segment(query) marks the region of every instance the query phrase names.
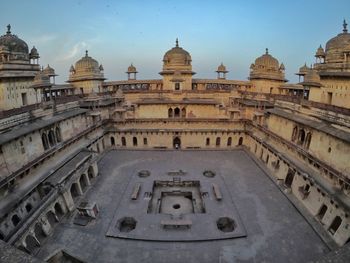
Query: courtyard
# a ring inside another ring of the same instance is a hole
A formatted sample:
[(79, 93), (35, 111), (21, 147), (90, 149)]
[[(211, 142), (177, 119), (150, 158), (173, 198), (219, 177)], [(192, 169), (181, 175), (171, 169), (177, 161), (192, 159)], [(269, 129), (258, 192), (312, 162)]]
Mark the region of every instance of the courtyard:
[[(75, 212), (67, 215), (55, 229), (53, 233), (45, 242), (36, 256), (45, 260), (61, 250), (86, 262), (250, 262), (306, 262), (328, 252), (328, 248), (305, 220), (284, 195), (244, 150), (220, 151), (142, 151), (112, 150), (104, 155), (98, 164), (100, 173), (95, 182), (80, 199), (89, 202), (96, 202), (99, 212), (97, 218), (85, 226), (74, 224)], [(203, 176), (204, 171), (214, 172), (214, 176)], [(231, 228), (228, 222), (233, 222)]]

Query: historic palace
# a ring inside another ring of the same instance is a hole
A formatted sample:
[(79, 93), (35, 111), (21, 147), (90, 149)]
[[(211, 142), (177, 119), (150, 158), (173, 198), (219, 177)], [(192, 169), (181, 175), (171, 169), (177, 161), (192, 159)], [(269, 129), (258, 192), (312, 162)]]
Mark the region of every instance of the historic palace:
[(298, 83), (289, 83), (285, 77), (285, 66), (264, 47), (251, 66), (248, 80), (233, 80), (225, 78), (228, 70), (223, 63), (213, 69), (213, 79), (197, 79), (190, 52), (185, 50), (186, 43), (178, 41), (163, 56), (159, 79), (137, 79), (137, 64), (127, 67), (125, 80), (108, 80), (104, 77), (103, 58), (93, 59), (94, 50), (89, 50), (72, 66), (67, 65), (69, 77), (65, 84), (55, 84), (55, 69), (39, 65), (40, 47), (29, 48), (27, 43), (15, 34), (21, 34), (9, 25), (0, 38), (0, 262), (279, 262), (350, 262), (350, 35), (345, 19), (335, 36), (323, 45), (315, 46), (315, 64), (300, 66)]

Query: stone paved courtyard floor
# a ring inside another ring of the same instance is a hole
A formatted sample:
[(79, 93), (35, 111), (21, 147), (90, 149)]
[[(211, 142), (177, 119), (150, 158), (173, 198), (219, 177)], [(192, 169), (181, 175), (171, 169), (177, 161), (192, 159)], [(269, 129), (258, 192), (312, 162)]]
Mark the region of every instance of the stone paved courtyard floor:
[[(98, 262), (269, 262), (306, 262), (327, 253), (329, 249), (284, 195), (267, 176), (243, 150), (223, 151), (119, 151), (114, 150), (106, 154), (99, 163), (99, 176), (81, 199), (98, 203), (100, 211), (98, 218), (87, 226), (80, 226), (73, 224), (75, 212), (67, 215), (64, 219), (55, 229), (53, 234), (47, 239), (36, 256), (44, 260), (59, 250), (63, 250), (89, 263)], [(214, 170), (221, 174), (234, 202), (241, 219), (244, 224), (247, 236), (239, 238), (212, 241), (182, 242), (169, 242), (132, 240), (107, 237), (106, 235), (124, 192), (127, 187), (131, 174), (146, 168), (155, 171), (172, 171), (180, 169), (189, 173), (207, 170)]]

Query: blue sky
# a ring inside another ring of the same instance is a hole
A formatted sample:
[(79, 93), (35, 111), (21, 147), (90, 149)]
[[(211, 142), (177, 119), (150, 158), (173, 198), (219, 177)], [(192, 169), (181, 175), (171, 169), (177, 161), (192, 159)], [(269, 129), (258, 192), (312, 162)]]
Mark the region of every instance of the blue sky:
[(1, 6), (0, 26), (1, 34), (5, 33), (7, 24), (12, 24), (12, 32), (27, 42), (29, 47), (36, 46), (41, 56), (40, 63), (44, 66), (48, 64), (56, 69), (56, 73), (60, 75), (57, 82), (62, 83), (67, 79), (70, 66), (85, 54), (85, 50), (89, 49), (89, 55), (103, 64), (108, 80), (126, 79), (125, 70), (132, 61), (139, 72), (138, 79), (161, 78), (157, 73), (161, 71), (163, 54), (173, 46), (177, 37), (181, 46), (191, 53), (193, 69), (197, 73), (196, 78), (216, 78), (216, 67), (222, 62), (226, 65), (229, 71), (228, 78), (244, 80), (248, 77), (250, 64), (268, 48), (271, 54), (286, 65), (286, 78), (293, 82), (298, 79), (293, 75), (303, 63), (310, 64), (314, 62), (314, 54), (320, 44), (324, 45), (329, 39), (342, 31), (342, 22), (344, 18), (350, 23), (350, 0), (330, 0), (259, 1), (255, 0), (235, 1), (206, 1), (130, 0), (120, 1), (102, 0), (98, 1), (70, 0), (53, 1), (36, 0), (30, 1), (0, 0)]

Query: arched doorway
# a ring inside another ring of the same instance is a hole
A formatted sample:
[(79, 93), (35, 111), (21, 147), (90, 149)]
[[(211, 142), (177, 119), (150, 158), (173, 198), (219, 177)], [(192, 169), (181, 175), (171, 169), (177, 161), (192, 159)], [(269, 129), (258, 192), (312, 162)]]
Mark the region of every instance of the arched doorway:
[(26, 250), (27, 250), (31, 253), (32, 253), (37, 249), (41, 246), (40, 245), (36, 239), (31, 235), (28, 235), (25, 239), (26, 246)]
[(173, 110), (174, 109), (170, 108), (168, 110), (168, 117), (171, 118), (173, 117)]
[(123, 137), (121, 138), (122, 146), (126, 146), (126, 139), (127, 138)]
[(38, 240), (40, 242), (45, 239), (46, 235), (43, 230), (42, 227), (43, 226), (39, 223), (36, 223), (34, 230), (35, 236)]
[(56, 143), (55, 135), (53, 131), (51, 129), (48, 134), (48, 138), (50, 146), (53, 147)]
[(179, 137), (175, 137), (173, 140), (173, 145), (174, 149), (180, 149), (181, 147), (181, 139)]
[(64, 215), (63, 210), (60, 204), (58, 203), (56, 203), (54, 207), (55, 211), (56, 214), (59, 219), (61, 219), (63, 216)]
[(133, 146), (137, 146), (138, 144), (137, 137), (133, 137)]
[(210, 138), (206, 138), (206, 146), (209, 146), (210, 144)]
[(79, 181), (82, 191), (85, 192), (87, 188), (88, 184), (86, 179), (85, 174), (82, 174), (80, 177)]
[(111, 145), (114, 146), (115, 145), (115, 141), (114, 137), (110, 137)]
[(230, 136), (227, 141), (227, 146), (231, 146), (232, 144), (232, 139)]
[(177, 106), (174, 110), (174, 117), (176, 118), (180, 117), (180, 110)]
[(70, 190), (71, 194), (73, 200), (79, 196), (78, 187), (77, 189), (77, 184), (75, 183), (73, 183)]
[(239, 146), (243, 144), (243, 137), (240, 137), (238, 143)]
[(43, 133), (42, 136), (42, 143), (45, 151), (46, 150), (49, 148), (48, 139), (46, 133)]
[(46, 216), (49, 223), (52, 227), (57, 223), (57, 220), (55, 215), (52, 211), (48, 211), (50, 212), (47, 212)]
[(221, 139), (222, 138), (218, 137), (216, 139), (216, 147), (219, 147), (221, 143)]

